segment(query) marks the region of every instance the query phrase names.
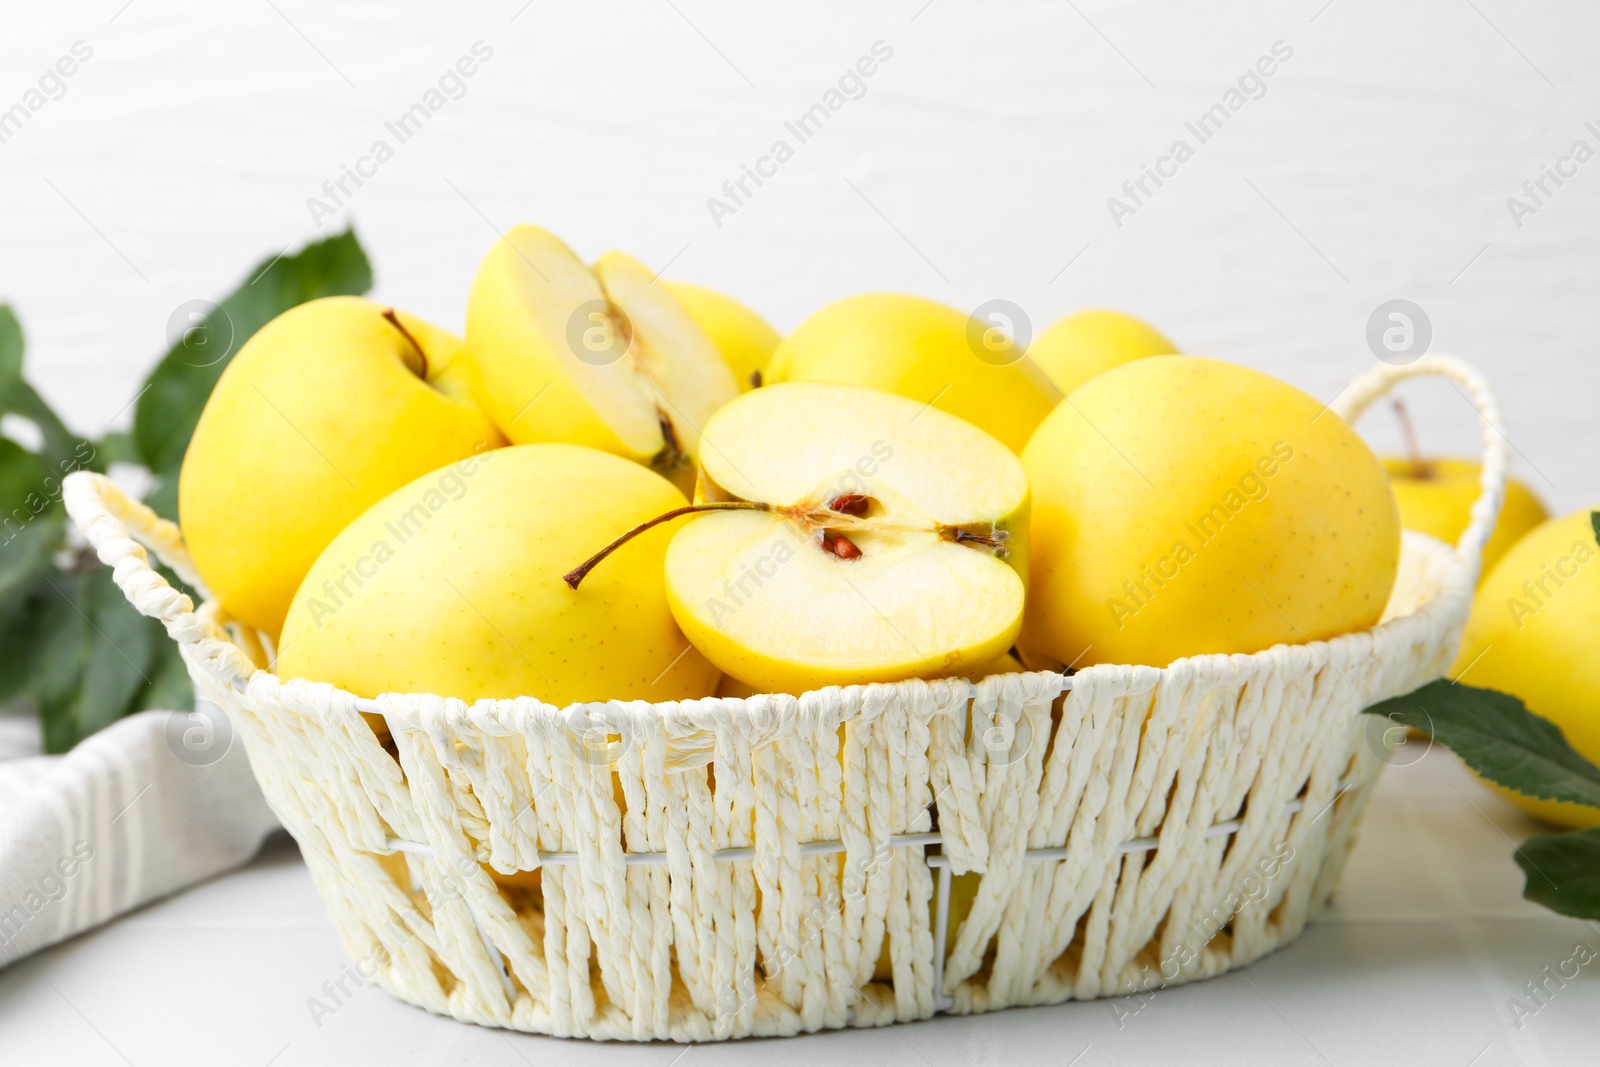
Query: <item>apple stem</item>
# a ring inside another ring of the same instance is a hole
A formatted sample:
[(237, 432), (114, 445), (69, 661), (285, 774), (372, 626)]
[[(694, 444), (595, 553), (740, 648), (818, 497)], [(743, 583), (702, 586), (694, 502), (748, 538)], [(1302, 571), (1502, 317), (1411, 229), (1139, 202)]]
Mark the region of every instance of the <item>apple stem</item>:
[(428, 361), (426, 355), (421, 346), (401, 322), (395, 310), (391, 308), (383, 310), (382, 316), (407, 340), (416, 353), (421, 368), (416, 372), (420, 378), (426, 382), (428, 373)]
[(1431, 468), (1423, 457), (1415, 429), (1404, 402), (1396, 398), (1392, 403), (1400, 427), (1413, 476), (1420, 480), (1426, 480), (1432, 476)]
[(592, 569), (615, 551), (639, 535), (658, 525), (686, 515), (718, 511), (746, 510), (757, 511), (774, 511), (773, 506), (765, 503), (746, 501), (720, 501), (686, 506), (674, 509), (650, 519), (626, 532), (579, 566), (562, 577), (569, 587), (575, 590)]
[(661, 472), (671, 472), (687, 466), (688, 455), (682, 448), (674, 425), (666, 412), (658, 406), (657, 411), (659, 424), (664, 443), (662, 448), (651, 461), (652, 469)]

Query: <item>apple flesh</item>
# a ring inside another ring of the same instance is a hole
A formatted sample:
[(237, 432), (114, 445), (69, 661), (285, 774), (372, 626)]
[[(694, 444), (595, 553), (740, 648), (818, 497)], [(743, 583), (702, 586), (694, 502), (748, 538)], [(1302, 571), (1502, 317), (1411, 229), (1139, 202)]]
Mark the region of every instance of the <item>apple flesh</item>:
[(699, 495), (702, 508), (727, 509), (692, 516), (673, 538), (666, 556), (666, 592), (674, 616), (692, 642), (718, 667), (763, 692), (801, 692), (827, 685), (972, 674), (1010, 649), (1020, 625), (1027, 557), (1028, 488), (1020, 465), (1002, 444), (961, 420), (915, 401), (876, 391), (821, 383), (793, 383), (756, 389), (725, 406), (706, 424)]

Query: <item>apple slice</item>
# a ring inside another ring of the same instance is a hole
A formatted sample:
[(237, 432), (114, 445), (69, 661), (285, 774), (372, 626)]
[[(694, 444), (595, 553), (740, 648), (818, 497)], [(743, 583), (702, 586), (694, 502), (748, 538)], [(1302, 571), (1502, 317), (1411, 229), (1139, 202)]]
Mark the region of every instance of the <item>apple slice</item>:
[(701, 429), (714, 412), (740, 393), (739, 383), (713, 341), (666, 286), (656, 283), (655, 276), (634, 258), (614, 250), (603, 254), (592, 269), (613, 306), (620, 310), (631, 327), (633, 344), (629, 354), (631, 365), (658, 409), (661, 426), (671, 437), (666, 446), (676, 445), (679, 456), (660, 455), (654, 465), (670, 475), (667, 464), (691, 471), (699, 453)]
[(691, 482), (701, 426), (712, 411), (739, 393), (738, 385), (714, 346), (672, 294), (641, 265), (620, 253), (607, 253), (592, 272), (558, 237), (538, 227), (516, 226), (491, 248), (481, 264), (469, 295), (466, 344), (481, 401), (499, 428), (513, 443), (568, 442), (590, 446), (646, 464), (684, 483)]
[[(672, 613), (687, 636), (717, 667), (765, 692), (799, 692), (828, 685), (934, 676), (972, 676), (1009, 649), (1020, 630), (1025, 586), (1029, 492), (1019, 461), (1004, 445), (967, 422), (914, 400), (860, 387), (822, 383), (785, 383), (748, 392), (716, 412), (703, 429), (699, 504), (658, 517), (654, 522), (700, 512), (668, 545), (665, 584)], [(575, 584), (609, 548), (567, 577)]]

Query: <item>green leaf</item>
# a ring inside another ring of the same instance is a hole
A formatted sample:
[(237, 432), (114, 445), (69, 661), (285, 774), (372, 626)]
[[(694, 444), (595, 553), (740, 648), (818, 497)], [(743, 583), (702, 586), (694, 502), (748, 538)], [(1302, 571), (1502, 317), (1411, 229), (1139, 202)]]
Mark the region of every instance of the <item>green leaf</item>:
[(44, 579), (48, 591), (39, 591), (37, 619), (40, 635), (34, 649), (34, 672), (26, 687), (40, 716), (47, 752), (61, 752), (130, 712), (136, 695), (151, 685), (151, 672), (158, 643), (167, 639), (161, 627), (132, 609), (112, 580), (110, 569), (96, 564), (79, 571), (63, 573)]
[(27, 690), (34, 675), (43, 633), (39, 617), (39, 590), (49, 591), (41, 575), (35, 575), (29, 585), (13, 592), (0, 616), (0, 704), (9, 702)]
[(178, 521), (178, 491), (179, 479), (175, 476), (161, 477), (146, 493), (142, 501), (158, 514), (173, 521)]
[(54, 555), (62, 546), (66, 519), (65, 510), (56, 505), (13, 531), (11, 520), (6, 520), (4, 533), (0, 533), (0, 594), (0, 617), (8, 618), (24, 611), (23, 600), (40, 575), (55, 571)]
[(9, 305), (0, 305), (0, 413), (19, 415), (35, 424), (43, 439), (42, 456), (64, 473), (92, 464), (95, 450), (87, 441), (68, 430), (55, 413), (39, 394), (21, 378), (24, 342), (19, 323)]
[(65, 520), (64, 509), (48, 489), (45, 465), (40, 458), (9, 439), (0, 438), (0, 615), (10, 615), (18, 608), (15, 602), (46, 568), (53, 569), (52, 555), (61, 543)]
[(0, 379), (20, 378), (25, 345), (20, 325), (10, 305), (0, 305)]
[(1440, 679), (1409, 694), (1374, 705), (1366, 711), (1427, 733), (1449, 747), (1472, 769), (1489, 780), (1530, 797), (1600, 807), (1600, 770), (1572, 748), (1556, 725), (1528, 711), (1518, 698), (1492, 690), (1477, 688)]
[(38, 393), (21, 378), (8, 379), (0, 378), (0, 412), (19, 415), (35, 424), (43, 439), (41, 454), (50, 466), (64, 474), (82, 468), (101, 470), (93, 444), (70, 431)]
[(165, 631), (134, 609), (114, 582), (110, 568), (97, 565), (84, 576), (82, 595), (85, 603), (85, 669), (79, 709), (79, 725), (82, 736), (96, 732), (128, 713), (135, 695), (152, 684), (150, 674), (158, 641), (168, 641)]
[(1591, 511), (1591, 527), (1594, 532), (1597, 542), (1600, 543), (1600, 511)]
[(1600, 919), (1600, 827), (1564, 833), (1544, 835), (1528, 839), (1516, 853), (1516, 860), (1527, 876), (1524, 897), (1560, 914), (1591, 920)]
[(158, 709), (163, 710), (185, 710), (191, 708), (195, 699), (194, 685), (177, 644), (166, 635), (165, 630), (152, 620), (146, 620), (155, 625), (160, 638), (148, 674), (149, 682), (135, 698), (132, 710)]
[[(177, 472), (202, 409), (232, 356), (256, 331), (289, 308), (325, 296), (364, 294), (372, 285), (371, 266), (353, 231), (308, 245), (297, 254), (261, 262), (238, 288), (206, 314), (197, 307), (195, 320), (152, 372), (134, 410), (133, 441), (142, 460), (157, 476), (170, 481)], [(171, 492), (161, 495), (160, 513), (172, 517)]]
[(32, 669), (24, 690), (36, 705), (46, 753), (60, 753), (69, 750), (81, 737), (76, 709), (83, 673), (83, 618), (77, 601), (80, 596), (78, 577), (70, 574), (60, 573), (42, 579), (34, 598), (34, 610), (30, 612)]
[(143, 461), (129, 431), (112, 431), (105, 434), (95, 446), (101, 462), (108, 468), (113, 464), (133, 464), (142, 465)]

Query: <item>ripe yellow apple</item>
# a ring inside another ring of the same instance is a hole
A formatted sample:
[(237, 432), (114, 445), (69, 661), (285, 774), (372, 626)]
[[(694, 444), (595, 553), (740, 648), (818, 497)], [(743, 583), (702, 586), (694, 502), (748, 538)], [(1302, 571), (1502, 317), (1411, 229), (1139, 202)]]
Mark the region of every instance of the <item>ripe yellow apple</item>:
[[(1590, 761), (1600, 763), (1600, 656), (1596, 652), (1596, 635), (1600, 633), (1600, 564), (1589, 508), (1543, 524), (1510, 547), (1480, 585), (1452, 677), (1466, 684), (1499, 690), (1519, 697), (1530, 710), (1559, 726), (1569, 743)], [(1600, 826), (1600, 812), (1580, 805), (1540, 800), (1507, 791), (1503, 793), (1529, 812), (1566, 827)]]
[(1157, 355), (1177, 354), (1179, 350), (1172, 342), (1152, 327), (1131, 315), (1109, 309), (1091, 309), (1068, 315), (1045, 330), (1028, 348), (1028, 354), (1050, 378), (1063, 395), (1067, 395), (1098, 374), (1132, 360)]
[(1178, 658), (1208, 653), (1250, 653), (1281, 643), (1306, 643), (1373, 626), (1382, 616), (1397, 570), (1401, 533), (1394, 499), (1380, 461), (1348, 425), (1308, 395), (1263, 373), (1216, 360), (1184, 356), (1152, 356), (1116, 367), (1083, 385), (1040, 426), (1022, 457), (1034, 494), (1033, 549), (1027, 617), (1019, 644), (1028, 665), (1113, 663), (1165, 666)]
[(714, 343), (742, 389), (746, 391), (758, 384), (782, 338), (768, 323), (748, 307), (719, 291), (686, 282), (666, 282), (668, 288), (694, 320)]
[(974, 339), (985, 336), (968, 315), (934, 301), (909, 295), (881, 293), (851, 296), (820, 309), (799, 325), (780, 345), (766, 371), (770, 382), (831, 382), (885, 390), (944, 411), (975, 425), (1019, 454), (1032, 432), (1061, 397), (1046, 375), (1020, 350), (1006, 344), (992, 350)]
[(1019, 659), (1011, 652), (1007, 652), (988, 664), (972, 677), (971, 681), (977, 681), (994, 675), (1016, 673), (1025, 673), (1026, 669)]
[[(1391, 480), (1403, 528), (1425, 533), (1453, 546), (1467, 527), (1471, 509), (1480, 492), (1481, 464), (1471, 460), (1446, 458), (1422, 460), (1387, 456), (1382, 460)], [(1541, 501), (1523, 482), (1509, 478), (1506, 488), (1506, 497), (1494, 531), (1483, 552), (1482, 577), (1486, 577), (1495, 563), (1525, 535), (1550, 517)]]
[(276, 637), (296, 589), (318, 555), (343, 527), (387, 493), (440, 465), (504, 443), (482, 410), (475, 405), (459, 359), (460, 339), (422, 321), (358, 297), (332, 297), (297, 306), (263, 327), (240, 349), (215, 386), (188, 446), (179, 481), (179, 511), (186, 542), (199, 573), (227, 611), (247, 624)]
[(425, 692), (471, 700), (531, 696), (553, 705), (608, 699), (672, 700), (710, 695), (718, 674), (688, 643), (671, 618), (663, 588), (662, 563), (669, 531), (655, 529), (631, 541), (580, 590), (569, 589), (561, 577), (596, 542), (606, 542), (652, 515), (687, 503), (681, 493), (658, 474), (618, 457), (571, 444), (513, 446), (459, 461), (424, 475), (378, 502), (343, 531), (323, 552), (296, 595), (282, 634), (278, 673), (325, 681), (369, 698), (383, 692)]
[(504, 435), (515, 443), (564, 442), (586, 445), (640, 462), (692, 488), (699, 432), (712, 411), (739, 393), (738, 383), (710, 339), (678, 301), (638, 262), (620, 253), (607, 253), (590, 269), (556, 236), (534, 226), (516, 226), (492, 247), (481, 264), (469, 294), (466, 345), (482, 403)]

